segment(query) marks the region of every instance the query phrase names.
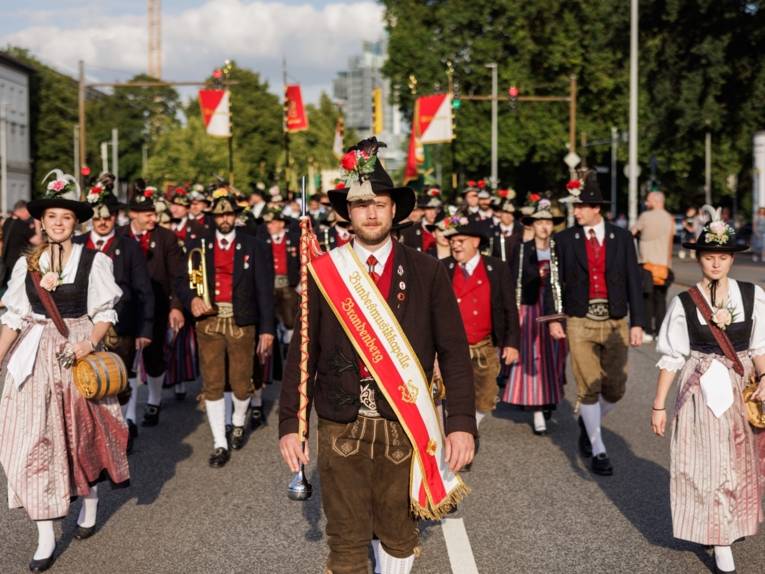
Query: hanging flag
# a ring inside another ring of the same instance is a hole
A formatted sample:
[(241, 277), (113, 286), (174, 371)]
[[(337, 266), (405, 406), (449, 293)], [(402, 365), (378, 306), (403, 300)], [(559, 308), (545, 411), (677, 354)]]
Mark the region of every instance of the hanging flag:
[(445, 93), (443, 94), (435, 94), (418, 98), (418, 106), (419, 112), (417, 118), (419, 125), (420, 140), (422, 144), (450, 143), (453, 139), (452, 98), (451, 94)]
[(404, 172), (404, 184), (406, 185), (409, 181), (416, 180), (419, 176), (419, 167), (424, 161), (424, 150), (420, 136), (419, 127), (420, 123), (417, 119), (419, 115), (420, 103), (419, 99), (415, 101), (415, 110), (413, 116), (415, 119), (412, 123), (408, 152), (407, 161)]
[(343, 117), (339, 116), (336, 123), (336, 128), (334, 137), (333, 148), (333, 152), (336, 158), (340, 160), (344, 154), (343, 144), (344, 140), (344, 124)]
[(229, 98), (230, 94), (228, 90), (199, 90), (199, 99), (204, 125), (209, 136), (231, 138), (231, 126), (230, 121)]
[(290, 84), (285, 87), (285, 128), (288, 133), (293, 133), (308, 130), (308, 119), (303, 105), (300, 85), (296, 84)]

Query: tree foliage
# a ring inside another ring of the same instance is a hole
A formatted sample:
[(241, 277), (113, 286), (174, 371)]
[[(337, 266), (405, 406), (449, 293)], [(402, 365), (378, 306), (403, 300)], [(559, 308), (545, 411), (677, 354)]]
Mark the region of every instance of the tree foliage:
[[(453, 62), (455, 84), (462, 94), (490, 94), (492, 73), (484, 64), (498, 63), (500, 95), (511, 85), (519, 86), (522, 95), (567, 95), (570, 74), (578, 76), (577, 131), (588, 133), (588, 140), (609, 139), (611, 125), (626, 132), (629, 82), (629, 5), (620, 0), (587, 1), (583, 0), (477, 0), (467, 3), (456, 0), (383, 0), (389, 34), (389, 58), (384, 70), (400, 97), (400, 108), (411, 116), (413, 99), (408, 86), (411, 73), (417, 77), (419, 95), (447, 89), (446, 62)], [(709, 128), (714, 142), (713, 187), (719, 200), (729, 174), (737, 174), (740, 183), (748, 183), (753, 132), (765, 126), (765, 19), (762, 1), (672, 0), (643, 0), (640, 4), (640, 161), (647, 176), (649, 163), (656, 165), (656, 176), (678, 206), (681, 197), (696, 199), (703, 183), (704, 133)], [(568, 173), (562, 159), (566, 152), (568, 113), (567, 104), (520, 102), (514, 112), (507, 103), (499, 103), (499, 172), (503, 185), (514, 185), (523, 190), (561, 189)], [(455, 167), (467, 177), (487, 176), (490, 162), (490, 103), (465, 101), (456, 118)], [(608, 165), (608, 146), (581, 150), (591, 164)], [(626, 160), (625, 145), (619, 157)]]

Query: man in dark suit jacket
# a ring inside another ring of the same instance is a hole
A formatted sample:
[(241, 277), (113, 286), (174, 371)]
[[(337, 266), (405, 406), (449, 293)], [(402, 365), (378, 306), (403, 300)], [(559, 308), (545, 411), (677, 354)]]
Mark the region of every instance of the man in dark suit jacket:
[(420, 221), (405, 229), (401, 233), (401, 241), (406, 245), (424, 253), (428, 253), (435, 244), (436, 240), (433, 231), (438, 220), (438, 216), (442, 206), (442, 203), (438, 196), (439, 189), (435, 189), (428, 191), (428, 195), (418, 198), (418, 204), (423, 210), (423, 216)]
[(143, 426), (154, 426), (158, 425), (163, 383), (167, 366), (164, 348), (168, 327), (178, 332), (185, 323), (181, 298), (183, 291), (188, 290), (188, 282), (186, 276), (186, 262), (174, 233), (157, 225), (157, 216), (154, 208), (155, 188), (144, 186), (139, 182), (129, 203), (130, 224), (119, 228), (118, 233), (135, 242), (145, 255), (155, 301), (153, 331), (150, 344), (143, 351), (143, 361), (148, 377), (148, 399), (144, 411)]
[[(188, 310), (197, 318), (197, 335), (205, 408), (213, 437), (214, 449), (209, 461), (211, 467), (222, 468), (230, 459), (229, 444), (226, 436), (224, 390), (228, 382), (233, 393), (233, 426), (230, 445), (231, 449), (241, 449), (245, 442), (245, 420), (252, 390), (251, 376), (255, 354), (263, 361), (270, 354), (274, 336), (273, 305), (273, 267), (270, 250), (264, 243), (235, 229), (237, 206), (232, 194), (224, 194), (219, 190), (213, 198), (212, 214), (216, 230), (211, 243), (205, 249), (207, 281), (210, 291), (210, 307), (195, 293), (185, 295), (184, 302)], [(201, 244), (201, 239), (192, 244), (192, 248)]]
[(485, 416), (495, 408), (498, 390), (497, 379), (501, 368), (496, 349), (499, 348), (503, 362), (508, 365), (517, 360), (520, 346), (520, 330), (518, 313), (509, 265), (496, 258), (480, 255), (479, 246), (487, 239), (479, 222), (469, 222), (450, 229), (445, 233), (449, 238), (452, 256), (442, 260), (449, 272), (470, 349), (475, 384), (476, 422), (477, 428)]
[[(309, 318), (309, 393), (319, 418), (319, 468), (330, 552), (326, 570), (340, 573), (361, 571), (360, 564), (365, 564), (373, 533), (379, 538), (379, 553), (399, 572), (410, 572), (418, 539), (415, 521), (410, 512), (410, 466), (413, 449), (399, 419), (370, 375), (313, 278), (308, 282)], [(449, 404), (445, 428), (447, 463), (454, 472), (472, 460), (475, 425), (472, 374), (464, 332), (445, 268), (434, 258), (418, 252), (390, 238), (391, 226), (407, 216), (414, 206), (414, 194), (410, 188), (397, 188), (377, 160), (370, 181), (375, 197), (348, 203), (349, 189), (329, 191), (330, 198), (339, 214), (351, 220), (356, 234), (352, 249), (360, 256), (386, 300), (430, 382), (437, 354)], [(289, 351), (280, 402), (280, 451), (293, 472), (309, 461), (298, 436), (300, 333), (298, 328)]]
[[(563, 313), (567, 316), (566, 330), (558, 321), (550, 322), (550, 334), (557, 339), (568, 338), (573, 372), (577, 382), (580, 432), (580, 450), (584, 456), (593, 456), (591, 466), (594, 473), (608, 476), (614, 472), (601, 437), (601, 420), (623, 396), (626, 390), (628, 347), (642, 345), (644, 319), (641, 274), (632, 237), (629, 232), (606, 222), (599, 211), (608, 202), (603, 199), (594, 171), (568, 183), (577, 225), (556, 234), (554, 238)], [(545, 300), (545, 314), (558, 313), (551, 289), (547, 289)], [(630, 326), (626, 319), (629, 312)]]
[(487, 227), (488, 231), (490, 232), (488, 253), (504, 262), (508, 263), (512, 262), (515, 251), (523, 240), (523, 225), (515, 219), (515, 208), (513, 202), (509, 199), (503, 201), (499, 209), (498, 222)]
[[(122, 291), (122, 296), (115, 306), (118, 316), (113, 335), (105, 338), (107, 348), (120, 356), (129, 371), (132, 370), (136, 351), (146, 347), (152, 342), (154, 317), (154, 296), (145, 257), (138, 245), (123, 234), (116, 234), (116, 220), (118, 211), (122, 206), (110, 190), (100, 187), (97, 193), (98, 199), (92, 202), (94, 213), (92, 220), (92, 229), (89, 233), (75, 237), (73, 241), (83, 245), (88, 249), (98, 250), (112, 258), (115, 281)], [(136, 426), (137, 382), (135, 376), (129, 379), (131, 392), (129, 400), (123, 407), (123, 413), (130, 431), (128, 446), (128, 453), (132, 448), (133, 439), (138, 435)]]

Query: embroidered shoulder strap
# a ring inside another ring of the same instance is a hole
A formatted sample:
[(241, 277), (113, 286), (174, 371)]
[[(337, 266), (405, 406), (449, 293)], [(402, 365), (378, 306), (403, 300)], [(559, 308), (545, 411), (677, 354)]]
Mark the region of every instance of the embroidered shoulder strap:
[(744, 376), (744, 368), (733, 346), (724, 331), (715, 324), (712, 319), (712, 310), (697, 287), (693, 286), (688, 292), (691, 298), (698, 308), (710, 329), (716, 341), (725, 355), (733, 364), (733, 368), (739, 376)]

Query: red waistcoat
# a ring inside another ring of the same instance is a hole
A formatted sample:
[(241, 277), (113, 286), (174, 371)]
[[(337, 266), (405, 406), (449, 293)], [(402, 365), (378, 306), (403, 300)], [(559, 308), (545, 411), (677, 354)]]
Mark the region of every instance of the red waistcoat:
[(434, 234), (427, 230), (428, 229), (422, 228), (422, 252), (426, 253), (436, 241)]
[(226, 250), (220, 249), (217, 243), (214, 248), (215, 288), (215, 301), (223, 303), (232, 303), (235, 248), (233, 244)]
[(272, 251), (275, 275), (288, 275), (287, 254), (287, 249), (286, 236), (283, 236), (279, 243), (272, 239), (271, 246), (272, 244)]
[(453, 277), (453, 287), (458, 303), (469, 345), (474, 345), (491, 336), (492, 330), (491, 301), (491, 287), (483, 259), (482, 257), (475, 269), (469, 278), (465, 278), (461, 268), (457, 267)]
[(606, 254), (606, 244), (605, 240), (600, 244), (591, 241), (588, 237), (585, 241), (588, 262), (589, 278), (589, 299), (607, 299), (608, 295), (605, 272)]

